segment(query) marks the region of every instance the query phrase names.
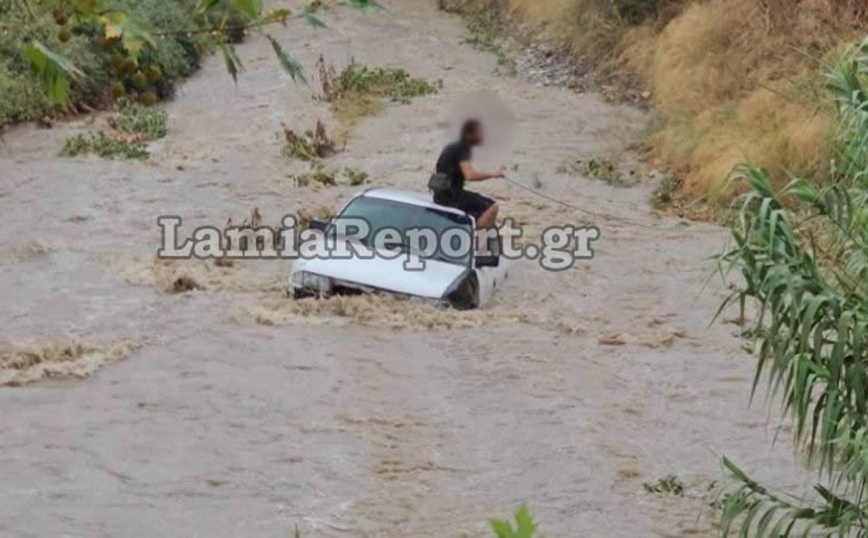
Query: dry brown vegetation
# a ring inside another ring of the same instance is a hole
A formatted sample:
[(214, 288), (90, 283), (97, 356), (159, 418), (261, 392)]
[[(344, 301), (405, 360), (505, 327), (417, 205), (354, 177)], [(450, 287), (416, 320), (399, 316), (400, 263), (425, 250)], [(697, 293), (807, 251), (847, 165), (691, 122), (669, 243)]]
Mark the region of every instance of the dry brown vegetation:
[(315, 128), (300, 135), (283, 124), (283, 132), (285, 140), (285, 145), (282, 151), (285, 156), (292, 158), (308, 161), (314, 161), (320, 159), (326, 158), (336, 153), (336, 142), (327, 134), (325, 125), (318, 119)]
[(104, 364), (121, 360), (129, 356), (140, 343), (129, 340), (120, 340), (99, 345), (92, 345), (74, 342), (62, 341), (44, 342), (29, 346), (18, 346), (0, 339), (0, 386), (21, 386), (42, 379), (49, 378), (86, 377), (92, 374)]
[(833, 124), (823, 92), (823, 63), (836, 61), (837, 54), (847, 44), (862, 37), (868, 27), (868, 5), (860, 0), (501, 0), (513, 16), (544, 25), (552, 38), (570, 46), (578, 53), (595, 55), (605, 73), (636, 77), (652, 94), (653, 107), (648, 126), (649, 155), (683, 177), (684, 197), (693, 198), (709, 193), (714, 194), (735, 164), (748, 160), (783, 177), (785, 169), (809, 176), (821, 174), (822, 149)]

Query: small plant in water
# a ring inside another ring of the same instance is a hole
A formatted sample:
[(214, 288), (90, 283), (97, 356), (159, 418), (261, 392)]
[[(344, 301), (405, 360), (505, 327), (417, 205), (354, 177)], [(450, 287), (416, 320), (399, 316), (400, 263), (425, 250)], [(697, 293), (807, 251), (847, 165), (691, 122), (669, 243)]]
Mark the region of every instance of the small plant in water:
[(327, 134), (324, 124), (318, 120), (314, 129), (306, 132), (302, 135), (298, 134), (293, 130), (283, 125), (285, 143), (282, 153), (288, 157), (308, 161), (313, 161), (331, 156), (336, 152), (336, 143)]
[(643, 486), (646, 492), (654, 494), (669, 494), (675, 496), (683, 496), (684, 488), (683, 484), (677, 476), (673, 474), (671, 474), (661, 478), (652, 484), (644, 483)]
[(319, 76), (322, 87), (322, 99), (327, 102), (332, 103), (352, 95), (362, 95), (389, 99), (407, 105), (413, 98), (438, 93), (438, 87), (421, 78), (414, 77), (402, 68), (389, 68), (379, 67), (373, 68), (357, 63), (353, 60), (338, 73), (334, 67), (326, 65), (324, 60), (321, 56), (318, 63)]
[(366, 184), (370, 176), (365, 172), (348, 166), (345, 170), (346, 175), (351, 186), (360, 186)]
[(507, 520), (490, 519), (489, 523), (497, 538), (541, 538), (536, 533), (538, 526), (527, 507), (523, 505), (516, 511), (514, 515), (516, 525), (514, 529), (511, 522)]
[(66, 140), (61, 152), (62, 156), (72, 157), (92, 153), (106, 159), (146, 159), (149, 155), (144, 144), (149, 141), (164, 137), (167, 133), (167, 117), (165, 112), (157, 108), (144, 106), (134, 103), (126, 103), (121, 106), (119, 115), (108, 120), (110, 130), (108, 134), (102, 131), (89, 135), (77, 135)]
[(318, 76), (321, 86), (320, 99), (330, 104), (331, 112), (341, 125), (341, 131), (337, 135), (339, 139), (345, 138), (361, 118), (378, 115), (386, 106), (385, 99), (405, 105), (416, 97), (437, 93), (443, 84), (434, 85), (421, 78), (414, 77), (401, 68), (371, 68), (357, 63), (353, 60), (339, 72), (334, 66), (327, 64), (322, 56), (318, 60)]
[(566, 160), (557, 170), (557, 172), (574, 176), (584, 176), (597, 179), (614, 186), (621, 187), (626, 187), (635, 183), (635, 171), (631, 169), (627, 175), (623, 174), (619, 167), (609, 159), (597, 157), (584, 157), (582, 158), (574, 158)]
[(121, 132), (132, 135), (141, 135), (148, 140), (155, 140), (167, 135), (167, 116), (164, 110), (154, 107), (146, 107), (136, 103), (129, 102), (122, 105), (119, 116), (109, 121), (113, 128)]
[(465, 0), (438, 0), (438, 8), (446, 13), (457, 14), (463, 18), (471, 36), (463, 41), (479, 50), (494, 54), (497, 59), (497, 73), (513, 76), (517, 73), (517, 67), (515, 61), (510, 58), (497, 40), (497, 36), (503, 34), (503, 26), (502, 19), (498, 11), (498, 4), (494, 2), (486, 2), (481, 7), (478, 3)]
[(651, 194), (651, 204), (654, 209), (661, 210), (665, 209), (674, 199), (675, 192), (679, 189), (681, 185), (680, 181), (670, 174), (663, 174), (659, 179), (657, 184)]
[(335, 172), (318, 162), (314, 162), (308, 172), (292, 176), (295, 186), (301, 188), (315, 186), (324, 186), (329, 187), (337, 185)]
[(92, 153), (106, 159), (146, 159), (149, 155), (143, 144), (116, 138), (106, 135), (103, 131), (93, 135), (77, 135), (66, 140), (60, 156), (71, 157)]

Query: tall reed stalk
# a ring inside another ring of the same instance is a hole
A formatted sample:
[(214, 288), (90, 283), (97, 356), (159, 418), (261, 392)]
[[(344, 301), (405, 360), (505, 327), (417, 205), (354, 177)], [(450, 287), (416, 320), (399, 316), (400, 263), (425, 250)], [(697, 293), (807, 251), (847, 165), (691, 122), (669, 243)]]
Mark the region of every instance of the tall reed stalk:
[(782, 399), (784, 414), (793, 421), (796, 446), (804, 448), (820, 470), (814, 496), (808, 499), (770, 489), (753, 480), (733, 462), (724, 457), (723, 464), (734, 480), (722, 501), (721, 530), (724, 536), (737, 529), (740, 536), (807, 536), (816, 531), (825, 536), (868, 536), (868, 299), (868, 116), (868, 96), (863, 89), (868, 67), (868, 40), (852, 50), (828, 75), (831, 94), (837, 106), (838, 128), (833, 140), (835, 158), (830, 164), (834, 181), (821, 186), (795, 177), (783, 189), (775, 190), (766, 171), (745, 164), (735, 171), (733, 180), (745, 182), (750, 189), (739, 200), (739, 219), (732, 231), (733, 247), (718, 258), (728, 276), (733, 269), (742, 275), (733, 280), (736, 290), (721, 307), (721, 312), (731, 301), (738, 301), (743, 313), (750, 302), (756, 307), (755, 330), (760, 347), (753, 391), (766, 379), (771, 397)]

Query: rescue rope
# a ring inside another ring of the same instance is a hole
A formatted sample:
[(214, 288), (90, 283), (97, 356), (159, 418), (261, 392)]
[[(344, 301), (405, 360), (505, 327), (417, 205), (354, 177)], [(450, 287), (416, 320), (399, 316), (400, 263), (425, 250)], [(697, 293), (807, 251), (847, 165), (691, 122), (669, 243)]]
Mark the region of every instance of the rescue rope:
[[(598, 219), (605, 220), (615, 221), (625, 225), (665, 233), (688, 233), (686, 229), (664, 228), (643, 224), (619, 217), (586, 209), (555, 198), (507, 177), (503, 177), (504, 180), (516, 186), (537, 196), (573, 210), (592, 216)], [(705, 230), (699, 231), (695, 230), (691, 230), (692, 233), (720, 233), (720, 230)]]

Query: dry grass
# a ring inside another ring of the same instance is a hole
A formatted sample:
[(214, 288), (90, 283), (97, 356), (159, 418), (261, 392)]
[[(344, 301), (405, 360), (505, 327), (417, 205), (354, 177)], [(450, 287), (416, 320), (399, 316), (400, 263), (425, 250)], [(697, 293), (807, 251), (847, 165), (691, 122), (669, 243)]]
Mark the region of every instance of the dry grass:
[[(577, 52), (597, 55), (605, 72), (637, 74), (652, 93), (654, 109), (648, 139), (650, 155), (684, 178), (682, 197), (693, 198), (710, 193), (714, 195), (735, 164), (748, 160), (784, 176), (784, 169), (803, 174), (818, 173), (824, 145), (833, 123), (825, 109), (821, 62), (830, 58), (846, 43), (861, 37), (868, 27), (868, 8), (861, 0), (555, 0), (503, 0), (522, 19), (545, 23), (552, 38), (570, 43)], [(617, 9), (629, 2), (655, 7), (637, 19), (623, 18)]]
[(840, 22), (833, 4), (827, 0), (806, 0), (796, 6), (776, 0), (714, 0), (692, 4), (658, 33), (641, 28), (627, 32), (623, 38), (620, 58), (624, 64), (642, 76), (652, 91), (660, 128), (648, 138), (653, 155), (669, 167), (685, 173), (684, 196), (693, 197), (714, 192), (736, 163), (749, 161), (777, 172), (781, 178), (785, 169), (808, 175), (817, 171), (816, 165), (831, 125), (823, 110), (818, 86), (821, 82), (819, 61), (841, 42), (855, 37), (854, 29)]

